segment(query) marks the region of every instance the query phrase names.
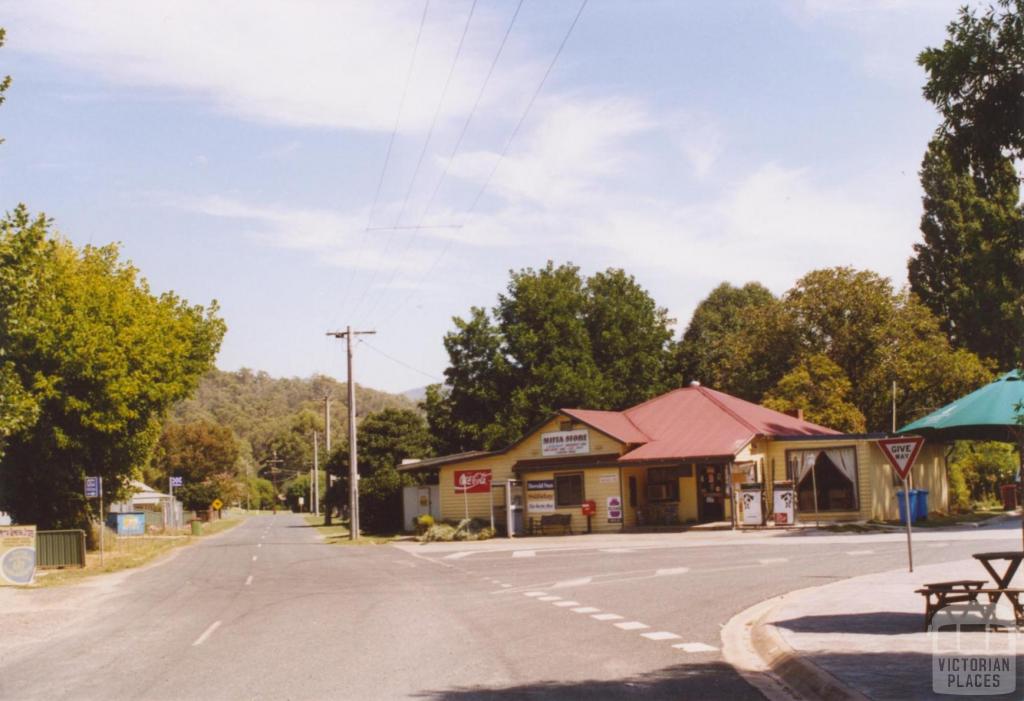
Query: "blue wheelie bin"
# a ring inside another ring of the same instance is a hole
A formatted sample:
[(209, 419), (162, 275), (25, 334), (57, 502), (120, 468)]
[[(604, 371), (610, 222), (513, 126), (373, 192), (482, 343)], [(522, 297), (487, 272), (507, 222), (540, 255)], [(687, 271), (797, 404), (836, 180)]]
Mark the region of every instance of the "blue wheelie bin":
[[(929, 491), (922, 489), (912, 490), (912, 504), (914, 511), (915, 520), (927, 520), (928, 512), (928, 497)], [(916, 492), (916, 501), (914, 498), (914, 492)]]
[[(897, 490), (896, 494), (899, 512), (899, 519), (902, 524), (907, 524), (906, 502), (903, 490)], [(910, 504), (910, 513), (911, 523), (915, 522), (918, 517), (917, 505), (918, 501), (916, 490), (910, 490), (909, 496)]]

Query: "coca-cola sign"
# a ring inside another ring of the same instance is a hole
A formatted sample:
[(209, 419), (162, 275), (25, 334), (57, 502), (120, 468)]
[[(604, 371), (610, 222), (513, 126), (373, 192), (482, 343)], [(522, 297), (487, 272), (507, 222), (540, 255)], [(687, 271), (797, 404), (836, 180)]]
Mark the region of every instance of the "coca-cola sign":
[(468, 493), (486, 493), (490, 491), (491, 479), (491, 470), (468, 470), (462, 471), (456, 470), (454, 474), (455, 493), (459, 494)]

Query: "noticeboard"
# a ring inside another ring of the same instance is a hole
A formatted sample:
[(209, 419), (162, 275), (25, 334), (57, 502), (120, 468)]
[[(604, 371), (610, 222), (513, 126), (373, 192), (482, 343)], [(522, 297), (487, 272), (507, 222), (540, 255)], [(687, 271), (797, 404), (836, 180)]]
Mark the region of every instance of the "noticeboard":
[(36, 525), (26, 526), (8, 526), (0, 527), (0, 585), (24, 585), (31, 584), (34, 578), (34, 573), (36, 562)]

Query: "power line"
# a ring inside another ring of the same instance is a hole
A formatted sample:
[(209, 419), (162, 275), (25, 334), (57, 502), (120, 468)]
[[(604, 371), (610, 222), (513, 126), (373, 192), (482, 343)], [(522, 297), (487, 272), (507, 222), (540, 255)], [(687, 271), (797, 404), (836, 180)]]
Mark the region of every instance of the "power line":
[(372, 345), (368, 342), (361, 339), (358, 343), (365, 345), (370, 349), (387, 359), (397, 364), (435, 381), (439, 382), (443, 382), (443, 379), (435, 375), (419, 369), (407, 363), (388, 354)]
[[(539, 83), (483, 185), (477, 194), (466, 214), (472, 214), (496, 172), (501, 161), (507, 153), (512, 143), (529, 114), (576, 26), (589, 0), (582, 0), (580, 6)], [(419, 278), (418, 283), (422, 283), (432, 274), (451, 247), (453, 240), (449, 238), (438, 255), (434, 259), (424, 274)], [(405, 306), (415, 293), (414, 289), (406, 297), (393, 313), (386, 318), (385, 324), (391, 321)], [(498, 56), (506, 40), (522, 4), (520, 0), (501, 45)], [(455, 155), (454, 151), (445, 170), (445, 174)], [(436, 190), (428, 203), (428, 207), (437, 193)], [(492, 72), (497, 59), (497, 54), (491, 68)], [(478, 105), (483, 92), (477, 98)], [(462, 132), (468, 125), (468, 120)]]
[[(356, 261), (351, 270), (346, 288), (345, 298), (347, 299), (352, 291), (356, 274), (360, 266), (366, 246), (366, 233), (369, 229), (379, 200), (400, 122), (404, 109), (412, 76), (429, 7), (430, 0), (425, 0), (423, 10), (409, 63), (393, 128), (388, 143), (383, 164), (368, 217), (367, 227), (363, 233), (361, 244), (358, 248)], [(367, 294), (364, 289), (363, 297)]]

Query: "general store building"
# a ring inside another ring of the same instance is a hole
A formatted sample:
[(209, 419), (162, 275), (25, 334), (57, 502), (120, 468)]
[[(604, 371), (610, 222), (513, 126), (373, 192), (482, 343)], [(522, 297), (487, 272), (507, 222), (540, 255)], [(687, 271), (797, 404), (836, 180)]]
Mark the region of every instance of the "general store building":
[[(765, 522), (772, 522), (772, 492), (776, 483), (789, 480), (793, 485), (798, 520), (843, 521), (897, 518), (896, 481), (875, 441), (883, 435), (845, 434), (693, 383), (623, 411), (563, 409), (502, 450), (466, 452), (403, 465), (400, 470), (436, 474), (440, 516), (445, 519), (478, 518), (506, 525), (506, 504), (520, 505), (525, 524), (549, 513), (569, 514), (574, 533), (587, 531), (587, 519), (580, 509), (586, 501), (595, 502), (591, 525), (594, 532), (732, 521), (738, 508), (733, 485), (761, 483), (765, 497)], [(931, 511), (949, 508), (943, 446), (925, 445), (911, 474), (915, 487), (928, 490)]]

